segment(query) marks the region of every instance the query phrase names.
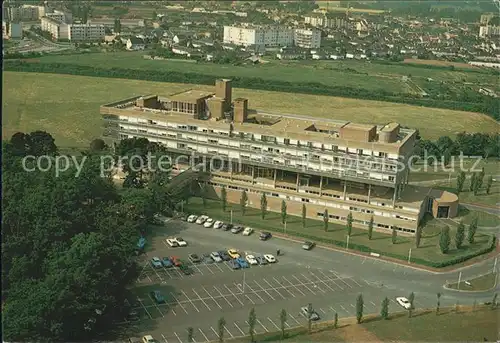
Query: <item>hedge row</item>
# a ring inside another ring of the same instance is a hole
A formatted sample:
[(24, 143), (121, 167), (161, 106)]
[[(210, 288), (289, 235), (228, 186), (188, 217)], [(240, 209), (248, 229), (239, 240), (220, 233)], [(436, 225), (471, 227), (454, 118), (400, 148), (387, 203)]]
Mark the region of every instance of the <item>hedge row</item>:
[[(496, 246), (496, 236), (491, 235), (486, 245), (478, 250), (466, 255), (461, 256), (448, 260), (439, 262), (431, 261), (419, 258), (412, 258), (413, 263), (435, 268), (442, 268), (463, 262), (475, 257), (492, 251)], [(317, 236), (310, 234), (301, 232), (286, 230), (293, 236), (303, 238), (306, 240), (314, 241), (339, 247), (346, 248), (346, 242)], [(365, 253), (376, 253), (382, 255), (380, 256), (389, 257), (407, 262), (407, 256), (380, 250), (373, 249), (362, 244), (350, 243), (349, 245), (349, 249)], [(258, 229), (275, 232), (283, 233), (283, 230), (277, 229), (272, 227), (262, 226), (257, 223), (252, 223), (252, 226)]]
[[(306, 83), (299, 83), (277, 80), (268, 80), (250, 77), (239, 77), (228, 75), (219, 75), (219, 77), (232, 78), (234, 87), (261, 90), (322, 95), (402, 103), (427, 107), (442, 108), (485, 113), (497, 119), (498, 112), (495, 106), (482, 102), (466, 102), (425, 98), (421, 98), (407, 94), (390, 92), (383, 89), (373, 90), (341, 86), (332, 86), (314, 82)], [(215, 76), (196, 73), (154, 70), (144, 70), (120, 68), (104, 68), (66, 63), (39, 63), (20, 60), (9, 60), (4, 62), (4, 71), (52, 73), (114, 78), (133, 79), (150, 81), (180, 83), (187, 83), (213, 85)]]

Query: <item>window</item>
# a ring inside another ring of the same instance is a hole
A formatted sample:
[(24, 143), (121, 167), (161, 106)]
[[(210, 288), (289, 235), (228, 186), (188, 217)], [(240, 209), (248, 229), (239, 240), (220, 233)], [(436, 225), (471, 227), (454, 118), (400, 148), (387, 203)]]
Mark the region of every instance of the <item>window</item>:
[(289, 145), (290, 143), (290, 139), (286, 138), (284, 138), (284, 143), (285, 145)]
[(210, 139), (208, 139), (208, 143), (214, 144), (218, 144), (218, 140)]
[(383, 152), (379, 152), (379, 157), (386, 158), (387, 157), (387, 153)]
[(363, 155), (363, 150), (361, 149), (357, 149), (357, 154), (359, 155)]

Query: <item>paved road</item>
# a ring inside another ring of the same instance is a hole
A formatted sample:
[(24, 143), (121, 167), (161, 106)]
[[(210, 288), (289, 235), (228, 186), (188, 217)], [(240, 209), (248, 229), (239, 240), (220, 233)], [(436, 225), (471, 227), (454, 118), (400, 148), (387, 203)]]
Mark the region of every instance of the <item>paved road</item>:
[[(482, 302), (492, 299), (490, 294), (476, 296), (444, 290), (442, 286), (448, 280), (457, 280), (458, 273), (437, 274), (404, 267), (379, 260), (318, 248), (308, 251), (301, 250), (299, 243), (273, 238), (266, 242), (261, 242), (255, 233), (249, 237), (172, 220), (152, 241), (154, 250), (148, 253), (144, 261), (144, 268), (138, 280), (138, 298), (131, 300), (143, 319), (139, 325), (148, 327), (141, 333), (151, 333), (165, 343), (186, 341), (187, 327), (194, 327), (196, 343), (217, 339), (217, 319), (224, 315), (226, 321), (225, 338), (245, 335), (248, 331), (248, 313), (254, 306), (258, 318), (256, 332), (260, 333), (279, 330), (279, 313), (283, 307), (289, 315), (287, 326), (305, 325), (305, 319), (299, 315), (299, 308), (310, 302), (323, 320), (331, 320), (336, 311), (340, 317), (354, 316), (356, 295), (363, 294), (365, 305), (365, 313), (379, 313), (381, 300), (386, 296), (391, 300), (390, 311), (402, 310), (394, 301), (396, 296), (407, 296), (411, 291), (415, 292), (416, 308), (434, 307), (436, 302), (436, 292), (442, 292), (441, 306), (452, 306), (458, 301), (462, 304), (472, 304), (474, 300)], [(185, 276), (174, 269), (153, 269), (147, 260), (153, 256), (161, 257), (174, 255), (185, 259), (190, 252), (200, 254), (233, 247), (244, 253), (275, 253), (279, 248), (284, 254), (275, 265), (253, 266), (249, 269), (233, 271), (225, 263), (193, 266), (195, 275)], [(462, 279), (491, 271), (493, 267), (493, 259), (475, 266), (462, 269)], [(187, 248), (169, 248), (163, 240), (169, 235), (180, 235), (190, 243)], [(152, 290), (160, 290), (166, 299), (166, 304), (156, 305), (148, 293)]]

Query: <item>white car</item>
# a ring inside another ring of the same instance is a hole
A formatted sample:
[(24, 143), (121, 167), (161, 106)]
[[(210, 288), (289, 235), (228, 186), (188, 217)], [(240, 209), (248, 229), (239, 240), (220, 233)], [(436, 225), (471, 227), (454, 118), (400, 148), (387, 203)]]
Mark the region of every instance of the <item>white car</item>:
[(203, 216), (198, 217), (196, 221), (196, 224), (200, 224), (198, 225), (204, 224), (204, 223), (208, 218), (209, 220), (209, 217), (205, 215), (201, 215)]
[(252, 265), (257, 265), (259, 264), (257, 260), (254, 255), (248, 254), (247, 256), (246, 254), (246, 259), (249, 264)]
[(215, 262), (219, 263), (223, 261), (219, 253), (217, 252), (212, 252), (210, 255), (210, 256)]
[(204, 226), (205, 228), (209, 228), (213, 226), (214, 222), (215, 221), (211, 218), (209, 218), (205, 221)]
[(248, 236), (253, 233), (254, 230), (252, 230), (254, 229), (250, 227), (246, 227), (243, 232), (244, 237), (245, 236)]
[(221, 221), (215, 221), (214, 225), (213, 226), (214, 229), (220, 229), (224, 223)]
[(166, 242), (170, 247), (178, 247), (179, 245), (179, 244), (175, 238), (168, 238), (167, 237)]
[(142, 343), (157, 343), (157, 341), (150, 335), (145, 335), (147, 336), (143, 336), (142, 341)]
[(176, 239), (175, 237), (175, 240), (178, 244), (180, 247), (184, 247), (188, 245), (186, 241), (182, 238), (181, 237), (177, 237)]
[(411, 308), (411, 304), (407, 298), (405, 297), (397, 297), (396, 299), (397, 303), (403, 307), (408, 310)]
[(265, 254), (263, 255), (265, 259), (268, 263), (274, 263), (276, 262), (276, 258), (273, 255), (269, 254)]
[(192, 223), (196, 222), (196, 221), (198, 218), (199, 217), (193, 214), (189, 216), (188, 215), (187, 221), (188, 223)]

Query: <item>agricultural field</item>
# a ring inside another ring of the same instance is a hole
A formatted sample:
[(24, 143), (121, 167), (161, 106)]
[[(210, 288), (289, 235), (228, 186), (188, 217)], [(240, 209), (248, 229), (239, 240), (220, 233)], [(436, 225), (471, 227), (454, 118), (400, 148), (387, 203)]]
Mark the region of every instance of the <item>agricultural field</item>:
[[(3, 121), (2, 134), (7, 137), (18, 131), (27, 131), (39, 129), (52, 132), (59, 146), (87, 146), (92, 139), (100, 135), (102, 122), (99, 113), (99, 105), (131, 96), (145, 94), (153, 94), (166, 95), (191, 88), (206, 90), (213, 90), (211, 86), (206, 86), (91, 77), (51, 74), (4, 72), (3, 103)], [(249, 108), (281, 113), (292, 113), (331, 119), (352, 120), (357, 122), (382, 124), (394, 120), (405, 126), (419, 129), (423, 138), (436, 139), (443, 135), (454, 135), (462, 131), (475, 132), (498, 132), (499, 124), (491, 118), (482, 114), (440, 109), (433, 109), (402, 104), (334, 97), (262, 91), (239, 89), (234, 89), (234, 97), (249, 97)], [(316, 110), (311, 113), (311, 107)]]

